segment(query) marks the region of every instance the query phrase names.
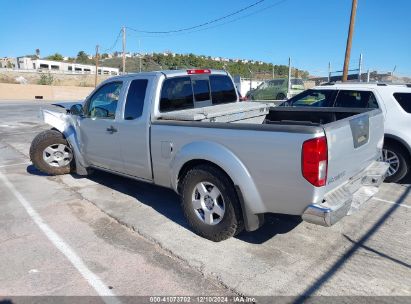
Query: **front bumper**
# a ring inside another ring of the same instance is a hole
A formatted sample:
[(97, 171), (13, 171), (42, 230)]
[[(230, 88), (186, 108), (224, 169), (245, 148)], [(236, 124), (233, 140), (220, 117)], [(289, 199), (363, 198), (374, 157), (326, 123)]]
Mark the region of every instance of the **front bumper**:
[(368, 200), (378, 192), (378, 188), (384, 180), (389, 166), (388, 163), (376, 161), (360, 174), (354, 177), (346, 184), (326, 196), (321, 204), (312, 204), (307, 207), (302, 216), (302, 219), (307, 222), (323, 226), (331, 226), (343, 218), (359, 209), (362, 204)]

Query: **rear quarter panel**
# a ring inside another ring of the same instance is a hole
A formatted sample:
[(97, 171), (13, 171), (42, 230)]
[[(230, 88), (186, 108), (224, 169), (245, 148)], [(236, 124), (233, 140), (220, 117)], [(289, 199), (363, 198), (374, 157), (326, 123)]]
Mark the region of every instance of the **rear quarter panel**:
[[(302, 177), (301, 168), (301, 149), (303, 141), (318, 136), (323, 136), (322, 128), (313, 127), (309, 133), (283, 132), (264, 130), (247, 130), (238, 125), (222, 124), (214, 123), (215, 127), (198, 127), (162, 122), (152, 123), (151, 132), (151, 142), (152, 160), (155, 183), (176, 189), (176, 181), (179, 170), (183, 164), (193, 159), (202, 159), (210, 161), (221, 167), (241, 189), (245, 202), (254, 214), (270, 212), (300, 215), (309, 204), (322, 195), (322, 191), (318, 191)], [(173, 146), (172, 152), (168, 153), (167, 147)], [(185, 153), (189, 146), (191, 153)], [(233, 166), (234, 162), (241, 165)], [(195, 143), (195, 150), (191, 147)]]

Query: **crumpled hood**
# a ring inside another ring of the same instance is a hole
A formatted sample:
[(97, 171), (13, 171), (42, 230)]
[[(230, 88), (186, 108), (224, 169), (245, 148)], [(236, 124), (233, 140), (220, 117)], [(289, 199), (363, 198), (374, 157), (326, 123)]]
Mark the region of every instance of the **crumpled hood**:
[(63, 108), (67, 110), (69, 110), (73, 105), (78, 104), (83, 104), (84, 100), (81, 100), (77, 101), (64, 101), (56, 103), (54, 103), (51, 105)]

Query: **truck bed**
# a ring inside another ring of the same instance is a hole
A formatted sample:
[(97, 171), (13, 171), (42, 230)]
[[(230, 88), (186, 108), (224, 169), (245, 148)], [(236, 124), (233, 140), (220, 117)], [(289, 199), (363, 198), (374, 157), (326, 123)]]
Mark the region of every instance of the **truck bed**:
[(198, 108), (181, 110), (162, 113), (160, 119), (170, 121), (185, 121), (208, 122), (231, 123), (257, 124), (296, 125), (314, 125), (318, 126), (327, 124), (371, 110), (372, 109), (325, 108), (281, 107), (271, 107), (267, 104), (252, 102), (238, 102)]
[(326, 124), (347, 118), (352, 116), (370, 111), (371, 109), (365, 109), (361, 108), (357, 109), (351, 108), (325, 108), (291, 107), (271, 107), (268, 113), (264, 122), (266, 124), (299, 124), (322, 125)]

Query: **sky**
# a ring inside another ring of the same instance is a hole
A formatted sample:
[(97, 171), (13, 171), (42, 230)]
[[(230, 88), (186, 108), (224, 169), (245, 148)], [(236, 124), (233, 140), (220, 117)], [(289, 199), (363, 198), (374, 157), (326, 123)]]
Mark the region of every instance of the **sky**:
[[(166, 35), (146, 34), (127, 30), (127, 52), (161, 52), (167, 50), (178, 53), (260, 60), (277, 64), (287, 64), (290, 56), (294, 67), (308, 71), (313, 75), (326, 75), (329, 61), (334, 71), (342, 69), (352, 0), (266, 0), (250, 9), (231, 17), (197, 30)], [(122, 26), (149, 31), (169, 31), (194, 26), (224, 16), (258, 1), (256, 0), (118, 0), (113, 1), (61, 0), (0, 0), (1, 7), (0, 28), (0, 57), (12, 57), (35, 53), (36, 48), (41, 49), (41, 57), (57, 52), (67, 56), (75, 56), (81, 49), (90, 54), (94, 53), (97, 44), (104, 50), (111, 49)], [(411, 76), (411, 0), (358, 0), (358, 6), (350, 66), (357, 69), (360, 53), (364, 54), (363, 66), (365, 70), (392, 71), (396, 66), (395, 73), (404, 76)], [(121, 38), (112, 50), (121, 51)]]

